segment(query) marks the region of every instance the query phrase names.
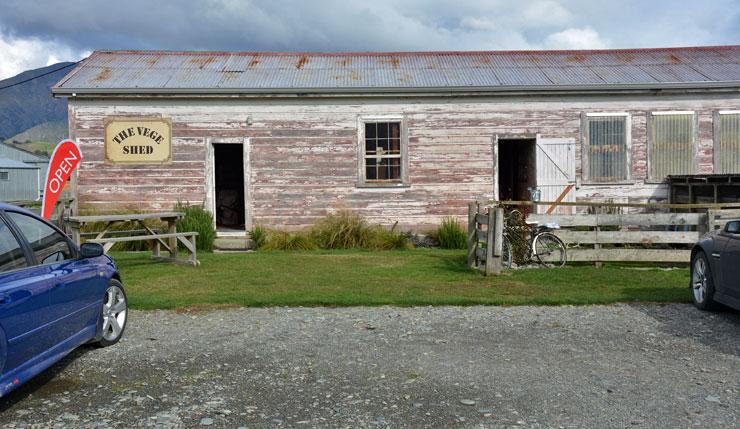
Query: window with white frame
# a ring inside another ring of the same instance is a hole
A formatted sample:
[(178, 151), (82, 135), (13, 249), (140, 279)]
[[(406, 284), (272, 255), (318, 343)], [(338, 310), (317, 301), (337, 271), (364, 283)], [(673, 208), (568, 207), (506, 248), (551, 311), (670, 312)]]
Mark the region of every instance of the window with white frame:
[(725, 174), (740, 173), (740, 111), (720, 111), (715, 118), (718, 122), (715, 126), (714, 167), (714, 172), (720, 174)]
[(629, 142), (630, 134), (628, 113), (595, 113), (585, 115), (584, 140), (584, 150), (583, 157), (586, 165), (583, 172), (587, 181), (604, 183), (621, 181), (629, 179)]
[(694, 170), (695, 150), (695, 116), (693, 111), (678, 111), (674, 112), (654, 112), (649, 116), (648, 157), (649, 179), (655, 181), (664, 181), (668, 175), (681, 174), (692, 174)]
[(0, 171), (0, 181), (8, 181), (9, 179), (9, 172), (5, 171)]
[(406, 161), (405, 138), (401, 119), (378, 118), (374, 119), (362, 119), (360, 134), (362, 167), (361, 165), (360, 180), (361, 184), (380, 186), (402, 184), (406, 182)]

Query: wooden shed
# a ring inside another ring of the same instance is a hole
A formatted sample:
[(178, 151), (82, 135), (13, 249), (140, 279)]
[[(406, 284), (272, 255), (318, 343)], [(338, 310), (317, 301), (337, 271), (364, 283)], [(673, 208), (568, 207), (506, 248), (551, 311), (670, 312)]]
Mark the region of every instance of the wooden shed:
[(216, 215), (219, 230), (243, 233), (255, 224), (292, 229), (304, 227), (332, 211), (344, 208), (355, 210), (371, 221), (419, 230), (439, 223), (444, 216), (464, 216), (467, 202), (477, 199), (529, 199), (529, 188), (539, 188), (542, 200), (667, 201), (666, 176), (680, 174), (740, 173), (740, 46), (630, 50), (366, 53), (314, 53), (95, 51), (52, 89), (56, 97), (69, 97), (69, 132), (80, 144), (84, 158), (72, 185), (78, 211), (167, 210), (179, 201), (203, 204)]

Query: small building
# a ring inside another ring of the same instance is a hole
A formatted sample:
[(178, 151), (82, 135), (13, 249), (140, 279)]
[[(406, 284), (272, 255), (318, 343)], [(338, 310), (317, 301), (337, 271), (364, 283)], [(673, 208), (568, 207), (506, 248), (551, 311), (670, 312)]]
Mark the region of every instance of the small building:
[(39, 191), (40, 185), (40, 171), (39, 167), (3, 157), (0, 157), (0, 201), (6, 202), (38, 200), (40, 195)]
[(337, 53), (97, 51), (79, 64), (52, 89), (56, 97), (69, 97), (69, 133), (80, 144), (84, 158), (72, 185), (78, 211), (167, 210), (179, 201), (203, 204), (214, 213), (220, 231), (243, 231), (256, 224), (290, 229), (303, 228), (336, 209), (349, 208), (372, 221), (419, 230), (439, 223), (444, 216), (464, 216), (467, 202), (478, 199), (528, 200), (530, 187), (541, 190), (541, 200), (638, 202), (668, 200), (667, 175), (740, 173), (740, 46), (709, 47), (581, 51)]
[[(9, 144), (0, 143), (0, 157), (22, 162), (33, 166), (38, 167), (40, 175), (38, 193), (39, 195), (43, 195), (44, 188), (49, 162), (49, 158), (20, 148)], [(33, 201), (38, 197), (34, 197)]]

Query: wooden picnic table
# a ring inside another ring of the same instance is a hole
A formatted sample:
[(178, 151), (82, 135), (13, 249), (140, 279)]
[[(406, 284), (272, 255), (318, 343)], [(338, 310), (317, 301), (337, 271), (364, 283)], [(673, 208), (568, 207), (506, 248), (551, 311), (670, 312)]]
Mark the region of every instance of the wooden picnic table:
[[(66, 219), (73, 241), (79, 245), (81, 244), (81, 229), (86, 225), (94, 223), (105, 223), (103, 230), (96, 232), (94, 238), (85, 240), (102, 244), (106, 254), (115, 243), (127, 241), (151, 241), (153, 246), (153, 258), (176, 262), (183, 262), (195, 266), (199, 264), (196, 257), (195, 237), (199, 234), (195, 232), (177, 232), (176, 224), (178, 220), (183, 218), (184, 214), (180, 212), (159, 212), (155, 213), (139, 213), (108, 215), (78, 216), (71, 216)], [(117, 236), (112, 238), (112, 234), (124, 232), (111, 229), (115, 224), (134, 222), (143, 229), (134, 231), (128, 231), (139, 235)], [(163, 233), (153, 230), (144, 221), (154, 219), (161, 220), (167, 224), (167, 231)], [(187, 261), (177, 259), (178, 241), (184, 244), (190, 256)], [(161, 245), (169, 252), (170, 257), (161, 257), (160, 252)]]

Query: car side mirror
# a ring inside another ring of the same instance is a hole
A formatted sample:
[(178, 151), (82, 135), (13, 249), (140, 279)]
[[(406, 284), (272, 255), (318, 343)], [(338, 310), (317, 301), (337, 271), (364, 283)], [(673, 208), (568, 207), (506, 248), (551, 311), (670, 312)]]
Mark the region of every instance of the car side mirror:
[(88, 243), (83, 243), (80, 247), (80, 253), (82, 258), (92, 258), (104, 255), (104, 249), (102, 245), (98, 243), (92, 243), (86, 242)]
[(725, 232), (732, 234), (740, 234), (740, 220), (734, 220), (736, 221), (731, 221), (726, 223), (725, 228)]

